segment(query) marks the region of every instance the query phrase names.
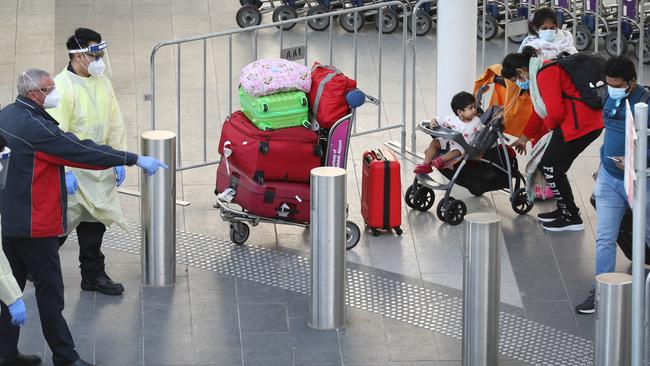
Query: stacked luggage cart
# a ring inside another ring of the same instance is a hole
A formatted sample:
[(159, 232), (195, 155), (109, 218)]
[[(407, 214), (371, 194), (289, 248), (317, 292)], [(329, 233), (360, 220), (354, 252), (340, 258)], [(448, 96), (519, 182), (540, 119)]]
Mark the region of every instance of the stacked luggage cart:
[[(256, 226), (260, 223), (286, 224), (308, 228), (310, 220), (310, 173), (313, 168), (323, 166), (346, 168), (350, 137), (355, 120), (355, 110), (367, 101), (379, 104), (376, 99), (366, 95), (356, 87), (356, 83), (332, 67), (316, 63), (310, 72), (305, 66), (285, 60), (267, 59), (257, 61), (245, 68), (240, 79), (240, 100), (241, 110), (231, 114), (224, 123), (219, 145), (219, 152), (222, 157), (217, 170), (215, 193), (218, 197), (215, 207), (219, 209), (222, 219), (230, 223), (230, 240), (239, 245), (246, 243), (250, 233), (249, 225)], [(361, 232), (355, 223), (348, 220), (346, 224), (346, 248), (351, 249), (358, 244)], [(292, 80), (287, 79), (286, 75), (292, 75)]]

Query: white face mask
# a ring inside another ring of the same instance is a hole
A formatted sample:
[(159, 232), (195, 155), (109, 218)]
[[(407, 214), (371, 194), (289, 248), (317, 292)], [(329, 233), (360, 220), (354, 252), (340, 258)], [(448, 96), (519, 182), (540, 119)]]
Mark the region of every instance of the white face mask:
[(545, 41), (549, 42), (553, 42), (555, 39), (557, 34), (557, 30), (553, 29), (549, 29), (547, 30), (540, 30), (539, 33), (539, 38)]
[(99, 77), (103, 75), (105, 70), (105, 64), (102, 58), (99, 58), (89, 63), (88, 68), (87, 68), (90, 75), (94, 76)]
[(57, 89), (53, 89), (49, 94), (47, 94), (44, 100), (43, 107), (47, 109), (48, 108), (54, 108), (58, 107), (62, 97), (60, 93), (59, 93)]

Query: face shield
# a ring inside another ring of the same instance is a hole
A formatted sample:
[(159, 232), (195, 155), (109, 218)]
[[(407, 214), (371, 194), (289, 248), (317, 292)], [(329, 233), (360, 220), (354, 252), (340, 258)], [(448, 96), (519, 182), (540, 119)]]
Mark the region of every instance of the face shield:
[[(104, 75), (112, 78), (112, 69), (110, 59), (107, 48), (107, 41), (96, 44), (92, 44), (87, 47), (74, 50), (69, 50), (69, 54), (82, 54), (82, 57), (85, 57), (88, 62), (87, 71), (93, 76), (98, 77)], [(79, 44), (78, 40), (76, 44)]]

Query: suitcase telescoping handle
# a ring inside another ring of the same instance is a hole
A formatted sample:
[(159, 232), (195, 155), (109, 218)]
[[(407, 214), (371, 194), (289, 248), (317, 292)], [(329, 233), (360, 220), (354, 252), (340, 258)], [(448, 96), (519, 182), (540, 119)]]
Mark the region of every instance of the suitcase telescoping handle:
[(387, 160), (385, 156), (383, 154), (380, 149), (376, 149), (378, 150), (373, 150), (367, 151), (365, 152), (363, 157), (364, 161), (368, 164), (373, 161), (376, 160), (380, 161)]

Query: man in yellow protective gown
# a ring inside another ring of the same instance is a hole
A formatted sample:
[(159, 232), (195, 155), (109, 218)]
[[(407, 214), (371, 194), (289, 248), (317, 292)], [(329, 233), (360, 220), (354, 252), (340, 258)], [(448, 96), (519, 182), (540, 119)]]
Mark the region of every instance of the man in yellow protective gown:
[[(124, 122), (111, 82), (105, 75), (106, 42), (102, 42), (101, 34), (89, 29), (79, 27), (66, 43), (70, 60), (66, 68), (54, 78), (56, 85), (63, 98), (57, 108), (46, 111), (59, 122), (61, 130), (73, 133), (81, 139), (89, 139), (99, 144), (106, 144), (117, 150), (126, 150), (127, 146)], [(101, 250), (101, 246), (106, 227), (114, 223), (127, 230), (128, 226), (122, 212), (118, 197), (117, 188), (123, 183), (125, 176), (124, 166), (105, 170), (86, 170), (66, 167), (66, 185), (68, 193), (68, 233), (76, 229), (80, 250), (79, 257), (82, 280), (81, 289), (88, 291), (95, 291), (108, 295), (121, 295), (124, 290), (122, 284), (114, 282), (106, 273), (104, 256)], [(67, 236), (59, 238), (62, 246)]]

